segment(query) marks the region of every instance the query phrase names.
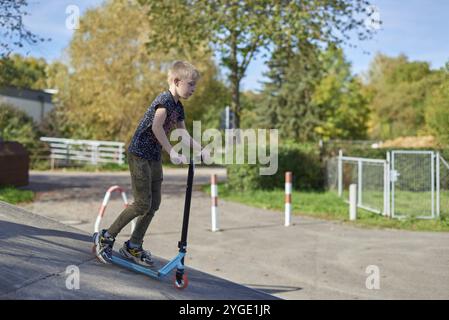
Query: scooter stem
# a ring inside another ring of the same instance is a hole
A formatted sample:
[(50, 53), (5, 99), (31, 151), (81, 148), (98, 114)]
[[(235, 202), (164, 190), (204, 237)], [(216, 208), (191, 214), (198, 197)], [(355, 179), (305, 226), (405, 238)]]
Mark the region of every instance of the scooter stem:
[(179, 250), (181, 252), (186, 252), (187, 243), (187, 239), (189, 219), (191, 202), (192, 189), (194, 172), (194, 162), (193, 157), (190, 160), (188, 172), (187, 184), (184, 209), (183, 222), (182, 229), (181, 240), (178, 244)]

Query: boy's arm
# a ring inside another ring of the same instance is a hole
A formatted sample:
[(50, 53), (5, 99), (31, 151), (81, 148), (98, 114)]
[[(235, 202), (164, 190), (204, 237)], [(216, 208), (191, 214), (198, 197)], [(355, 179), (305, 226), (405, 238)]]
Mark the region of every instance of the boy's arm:
[(196, 150), (197, 152), (201, 152), (202, 148), (202, 146), (192, 138), (186, 129), (185, 122), (184, 120), (177, 122), (177, 128), (182, 129), (184, 129), (183, 134), (183, 142), (185, 138), (185, 140), (189, 141), (189, 143), (188, 147), (190, 148), (190, 144), (192, 144), (195, 151)]
[(161, 107), (157, 108), (154, 116), (153, 123), (151, 128), (154, 134), (161, 145), (165, 151), (169, 154), (171, 154), (172, 147), (164, 131), (163, 126), (165, 120), (167, 116), (167, 112), (165, 108)]

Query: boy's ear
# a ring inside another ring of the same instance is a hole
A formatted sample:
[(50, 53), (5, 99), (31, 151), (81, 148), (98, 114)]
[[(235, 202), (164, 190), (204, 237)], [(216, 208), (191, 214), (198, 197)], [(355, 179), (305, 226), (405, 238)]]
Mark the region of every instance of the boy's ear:
[(180, 81), (180, 79), (178, 78), (174, 78), (174, 80), (173, 81), (176, 86), (177, 86)]

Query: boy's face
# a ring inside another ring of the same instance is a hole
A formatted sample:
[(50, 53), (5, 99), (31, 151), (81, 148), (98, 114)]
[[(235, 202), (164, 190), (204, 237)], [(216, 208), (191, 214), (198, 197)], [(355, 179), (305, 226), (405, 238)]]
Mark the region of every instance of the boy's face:
[(184, 99), (188, 99), (194, 93), (196, 86), (196, 81), (192, 79), (181, 79), (183, 80), (176, 79), (175, 82), (177, 90), (178, 95), (182, 98)]

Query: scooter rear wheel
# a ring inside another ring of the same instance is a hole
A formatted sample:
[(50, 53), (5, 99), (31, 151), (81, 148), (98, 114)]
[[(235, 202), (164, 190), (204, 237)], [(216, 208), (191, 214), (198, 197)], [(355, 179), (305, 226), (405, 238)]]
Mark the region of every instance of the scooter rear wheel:
[(100, 260), (96, 252), (96, 245), (93, 245), (92, 248), (92, 252), (94, 256), (95, 256), (98, 261), (104, 263), (104, 262)]
[(175, 275), (174, 284), (175, 288), (180, 290), (185, 289), (188, 285), (189, 281), (186, 273), (181, 274), (177, 272)]

